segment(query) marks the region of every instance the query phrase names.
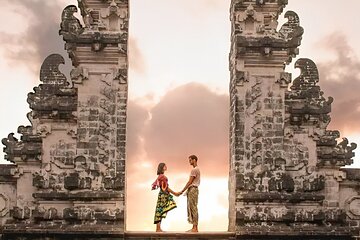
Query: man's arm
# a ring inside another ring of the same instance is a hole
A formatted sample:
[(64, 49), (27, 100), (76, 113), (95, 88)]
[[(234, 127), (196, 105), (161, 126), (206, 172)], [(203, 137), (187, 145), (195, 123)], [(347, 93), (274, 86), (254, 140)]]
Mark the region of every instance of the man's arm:
[(188, 181), (184, 188), (183, 189), (180, 193), (181, 194), (185, 191), (187, 190), (185, 189), (189, 189), (188, 188), (193, 182), (195, 178), (195, 176), (190, 176)]

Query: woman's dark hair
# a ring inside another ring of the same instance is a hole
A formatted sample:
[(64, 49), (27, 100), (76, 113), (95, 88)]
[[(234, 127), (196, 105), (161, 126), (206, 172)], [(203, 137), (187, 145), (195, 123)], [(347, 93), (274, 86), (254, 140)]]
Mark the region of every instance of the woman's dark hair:
[(164, 169), (165, 163), (159, 163), (157, 170), (157, 175), (159, 175), (164, 173)]

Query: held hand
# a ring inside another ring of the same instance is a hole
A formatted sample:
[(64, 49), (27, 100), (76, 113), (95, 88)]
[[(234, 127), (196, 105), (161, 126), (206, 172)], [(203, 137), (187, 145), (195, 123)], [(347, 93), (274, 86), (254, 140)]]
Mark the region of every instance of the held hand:
[(182, 194), (179, 192), (175, 192), (174, 195), (178, 197), (179, 196)]

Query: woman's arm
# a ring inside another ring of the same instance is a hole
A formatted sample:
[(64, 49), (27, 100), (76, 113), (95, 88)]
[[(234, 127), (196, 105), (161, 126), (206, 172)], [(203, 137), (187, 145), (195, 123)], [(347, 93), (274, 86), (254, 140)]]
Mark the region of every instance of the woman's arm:
[(164, 191), (166, 191), (168, 187), (166, 183), (163, 181), (161, 181), (161, 187), (162, 191), (166, 192)]
[(176, 192), (175, 192), (171, 189), (168, 187), (167, 190), (168, 192), (176, 196), (178, 196)]
[(170, 186), (169, 188), (165, 182), (163, 182), (162, 181), (161, 186), (162, 191), (166, 192), (166, 191), (174, 195), (179, 196), (175, 194), (178, 194), (176, 193), (171, 189), (170, 190)]

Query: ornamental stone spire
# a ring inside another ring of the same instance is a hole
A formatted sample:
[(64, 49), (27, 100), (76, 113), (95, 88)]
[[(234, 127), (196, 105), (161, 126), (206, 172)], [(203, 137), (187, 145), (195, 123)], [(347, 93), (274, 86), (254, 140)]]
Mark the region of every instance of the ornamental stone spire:
[(63, 236), (67, 234), (103, 234), (108, 235), (123, 234), (125, 227), (125, 156), (126, 134), (126, 115), (128, 88), (127, 80), (128, 58), (127, 52), (128, 36), (128, 0), (78, 0), (79, 8), (83, 19), (83, 23), (73, 15), (79, 10), (76, 6), (72, 5), (65, 8), (61, 16), (60, 34), (65, 42), (65, 46), (74, 67), (71, 73), (71, 79), (66, 79), (65, 75), (59, 71), (59, 65), (64, 63), (63, 57), (57, 54), (53, 54), (46, 58), (40, 70), (41, 84), (28, 94), (28, 102), (32, 111), (27, 115), (32, 125), (18, 128), (21, 139), (15, 139), (13, 132), (3, 139), (5, 158), (15, 165), (0, 166), (0, 182), (1, 186), (0, 199), (0, 223), (3, 235), (10, 236), (25, 232), (35, 234), (59, 234)]
[(288, 2), (284, 0), (232, 0), (231, 5), (231, 22), (232, 26), (231, 39), (230, 68), (231, 75), (230, 86), (230, 173), (229, 188), (230, 192), (229, 229), (244, 239), (256, 235), (272, 239), (281, 236), (320, 236), (325, 238), (336, 235), (347, 237), (358, 234), (360, 215), (356, 207), (360, 202), (360, 196), (354, 187), (359, 184), (360, 171), (340, 168), (352, 164), (353, 151), (357, 145), (353, 143), (349, 144), (345, 138), (339, 143), (335, 140), (341, 136), (338, 131), (326, 130), (330, 120), (332, 97), (326, 98), (319, 85), (319, 75), (315, 63), (309, 59), (298, 59), (294, 65), (301, 70), (301, 74), (292, 81), (291, 74), (284, 71), (286, 65), (297, 55), (303, 32), (298, 15), (292, 11), (288, 11), (284, 14), (288, 21), (278, 29), (278, 17)]

